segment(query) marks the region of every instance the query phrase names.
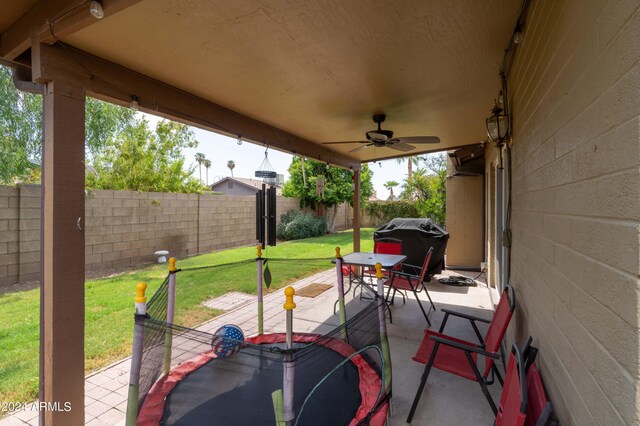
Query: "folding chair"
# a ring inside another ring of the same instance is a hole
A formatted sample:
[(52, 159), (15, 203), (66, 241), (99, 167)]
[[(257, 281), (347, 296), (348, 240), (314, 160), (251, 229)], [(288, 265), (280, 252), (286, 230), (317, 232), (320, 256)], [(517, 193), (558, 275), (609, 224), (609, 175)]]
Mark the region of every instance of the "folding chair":
[(532, 337), (529, 337), (522, 352), (525, 366), (528, 401), (526, 422), (525, 420), (525, 426), (556, 426), (560, 423), (553, 415), (553, 407), (551, 402), (547, 398), (543, 382), (535, 361), (538, 350), (531, 345)]
[[(502, 386), (503, 380), (494, 362), (500, 358), (499, 349), (516, 306), (514, 290), (511, 286), (507, 286), (504, 291), (491, 321), (474, 316), (443, 309), (445, 313), (445, 318), (439, 332), (425, 330), (423, 338), (416, 354), (412, 359), (426, 365), (408, 417), (407, 422), (411, 422), (432, 367), (436, 368), (479, 383), (483, 393), (490, 405), (493, 412), (497, 414), (497, 408), (486, 386), (493, 383), (493, 372)], [(481, 343), (476, 344), (449, 336), (442, 333), (444, 326), (449, 315), (453, 315), (468, 319), (471, 323)], [(480, 334), (475, 323), (476, 321), (489, 322), (489, 326), (484, 338)], [(477, 363), (478, 354), (485, 357), (485, 368), (483, 374), (480, 374)], [(492, 379), (488, 379), (491, 373)]]
[[(402, 255), (402, 241), (394, 238), (381, 238), (374, 241), (373, 253), (386, 254)], [(375, 268), (368, 268), (363, 271), (363, 275), (366, 275), (370, 277), (374, 277), (376, 273)], [(389, 278), (389, 271), (383, 269), (382, 272), (385, 278)], [(398, 264), (392, 270), (402, 270), (402, 264)], [(356, 287), (360, 286), (361, 291), (360, 298), (362, 298), (362, 285), (358, 284), (354, 289), (354, 298), (355, 296)], [(403, 301), (405, 296), (403, 295)]]
[(524, 363), (523, 356), (518, 346), (514, 343), (510, 354), (505, 376), (505, 380), (500, 399), (499, 407), (496, 415), (495, 426), (524, 426), (525, 422), (528, 417), (528, 409), (527, 382)]
[[(384, 284), (389, 287), (385, 301), (389, 302), (390, 293), (392, 302), (397, 291), (412, 291), (425, 318), (429, 326), (431, 325), (428, 315), (419, 299), (418, 293), (424, 290), (431, 305), (430, 309), (436, 309), (434, 304), (424, 284), (425, 279), (427, 279), (427, 271), (434, 247), (430, 247), (428, 251), (419, 274), (412, 274), (398, 270), (394, 270), (390, 271), (390, 278)], [(404, 264), (403, 269), (411, 268), (418, 269), (418, 266)], [(391, 294), (391, 289), (394, 292)], [(403, 299), (404, 302), (404, 294)]]

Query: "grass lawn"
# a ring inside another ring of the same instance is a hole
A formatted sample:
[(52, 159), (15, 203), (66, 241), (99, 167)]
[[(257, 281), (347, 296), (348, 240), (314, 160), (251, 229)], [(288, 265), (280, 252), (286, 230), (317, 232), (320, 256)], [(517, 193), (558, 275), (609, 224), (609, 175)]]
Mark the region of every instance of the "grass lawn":
[[(139, 270), (112, 277), (93, 280), (85, 282), (85, 368), (87, 373), (130, 355), (133, 330), (133, 300), (136, 282), (146, 282), (148, 286), (147, 295), (151, 296), (167, 275), (168, 264), (144, 267)], [(178, 259), (177, 267), (185, 269), (178, 274), (176, 294), (176, 323), (187, 326), (195, 326), (221, 313), (202, 306), (202, 302), (230, 291), (239, 291), (256, 294), (256, 272), (254, 259), (256, 255), (256, 247), (243, 247), (193, 257), (182, 261)], [(0, 357), (0, 401), (29, 401), (37, 398), (38, 380), (39, 326), (39, 289), (29, 291), (0, 295)], [(306, 262), (281, 262), (275, 259), (290, 258), (329, 258), (334, 256), (336, 246), (340, 246), (343, 254), (353, 251), (351, 230), (321, 237), (282, 243), (275, 247), (268, 247), (263, 253), (263, 257), (272, 258), (268, 265), (273, 279), (270, 290), (276, 289), (314, 273), (332, 267), (325, 259)], [(363, 229), (361, 233), (362, 251), (372, 250), (372, 229)], [(189, 270), (187, 269), (238, 262), (242, 260), (248, 261), (239, 265)]]

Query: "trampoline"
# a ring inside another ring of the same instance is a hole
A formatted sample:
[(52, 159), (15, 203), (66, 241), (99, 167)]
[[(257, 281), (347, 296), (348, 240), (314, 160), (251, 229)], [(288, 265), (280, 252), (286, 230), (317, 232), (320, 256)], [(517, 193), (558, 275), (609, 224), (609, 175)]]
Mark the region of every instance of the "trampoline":
[[(263, 334), (248, 338), (241, 342), (237, 352), (227, 357), (217, 357), (211, 346), (214, 335), (167, 322), (165, 305), (168, 299), (170, 275), (151, 298), (146, 315), (136, 315), (136, 330), (145, 330), (140, 365), (136, 424), (141, 425), (274, 425), (279, 424), (273, 398), (274, 392), (283, 388), (283, 372), (285, 364), (291, 361), (294, 366), (293, 406), (296, 416), (293, 425), (384, 425), (388, 410), (388, 397), (383, 388), (384, 378), (379, 327), (379, 313), (375, 300), (344, 323), (326, 334), (293, 333), (293, 347), (287, 350), (285, 333)], [(174, 367), (167, 370), (167, 352), (171, 358), (170, 365)]]

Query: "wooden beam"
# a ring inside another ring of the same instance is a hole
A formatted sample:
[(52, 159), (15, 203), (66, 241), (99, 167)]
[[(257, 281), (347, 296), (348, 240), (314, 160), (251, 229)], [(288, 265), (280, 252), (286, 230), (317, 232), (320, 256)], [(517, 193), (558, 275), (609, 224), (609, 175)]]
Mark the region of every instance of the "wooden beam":
[(22, 16), (10, 27), (0, 35), (0, 57), (9, 60), (13, 60), (30, 47), (31, 39), (32, 35), (40, 30), (48, 20), (52, 20), (68, 11), (73, 9), (86, 2), (86, 0), (42, 0)]
[(41, 83), (51, 80), (66, 79), (81, 85), (92, 96), (125, 106), (129, 105), (133, 95), (137, 96), (140, 109), (146, 112), (233, 137), (240, 135), (246, 140), (298, 155), (356, 170), (360, 170), (360, 163), (357, 159), (332, 151), (326, 147), (246, 116), (167, 84), (69, 46), (54, 45), (50, 46), (33, 43), (33, 79)]
[(42, 298), (41, 319), (43, 332), (40, 351), (42, 370), (42, 381), (40, 401), (55, 405), (57, 409), (47, 409), (44, 414), (44, 425), (84, 425), (84, 314), (85, 243), (84, 230), (85, 201), (84, 184), (85, 175), (84, 158), (85, 103), (84, 93), (63, 83), (47, 82), (44, 93), (44, 130), (43, 167), (42, 256), (43, 260), (41, 283)]
[[(54, 22), (50, 25), (44, 25), (40, 31), (40, 42), (47, 44), (52, 44), (63, 38), (95, 23), (99, 20), (91, 15), (89, 2), (78, 7)], [(106, 19), (114, 14), (131, 6), (141, 0), (101, 0), (102, 8)]]
[(27, 67), (21, 66), (16, 67), (12, 69), (13, 84), (17, 89), (25, 92), (42, 94), (44, 89), (43, 85), (38, 83), (34, 83), (32, 78), (31, 69)]
[[(29, 48), (33, 34), (37, 34), (39, 41), (49, 44), (55, 43), (59, 39), (82, 29), (99, 21), (90, 14), (90, 0), (40, 0), (37, 4), (22, 16), (0, 36), (0, 57), (12, 61)], [(103, 11), (106, 19), (110, 16), (136, 3), (141, 0), (101, 0)]]

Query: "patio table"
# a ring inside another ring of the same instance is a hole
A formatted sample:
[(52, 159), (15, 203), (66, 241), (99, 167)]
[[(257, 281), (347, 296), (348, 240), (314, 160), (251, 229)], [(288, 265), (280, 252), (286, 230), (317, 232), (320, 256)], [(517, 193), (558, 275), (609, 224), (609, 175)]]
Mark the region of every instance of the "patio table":
[[(354, 266), (374, 268), (377, 263), (380, 263), (383, 269), (391, 270), (392, 268), (406, 260), (406, 255), (385, 254), (368, 252), (354, 252), (342, 257), (342, 264)], [(360, 285), (375, 294), (377, 293), (376, 289), (365, 279), (363, 273), (358, 274), (353, 274), (353, 278), (357, 285)], [(390, 308), (388, 303), (385, 299), (384, 303), (389, 313), (389, 319), (392, 323), (392, 317)], [(335, 264), (335, 259), (331, 261)]]

